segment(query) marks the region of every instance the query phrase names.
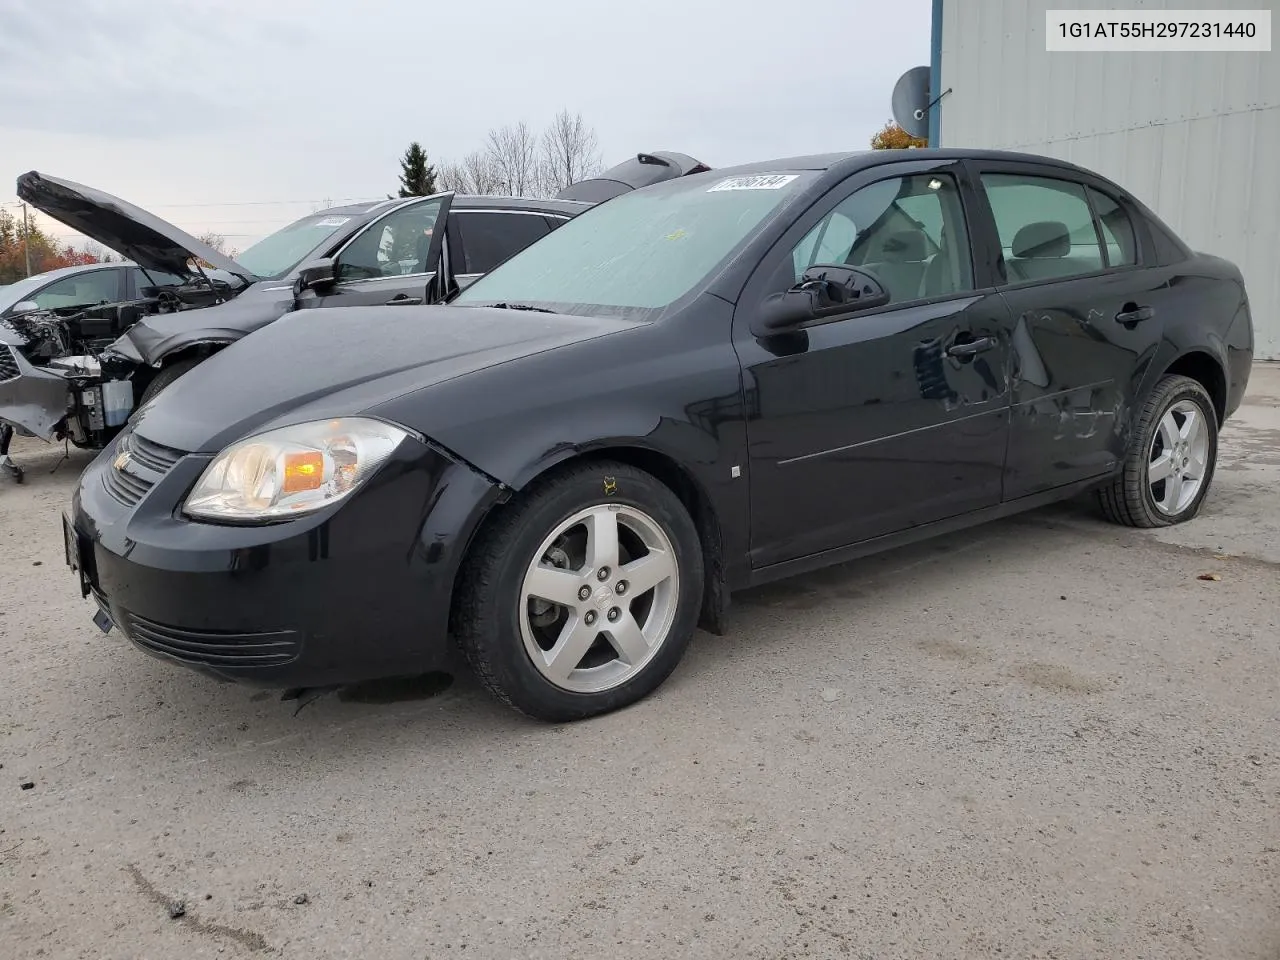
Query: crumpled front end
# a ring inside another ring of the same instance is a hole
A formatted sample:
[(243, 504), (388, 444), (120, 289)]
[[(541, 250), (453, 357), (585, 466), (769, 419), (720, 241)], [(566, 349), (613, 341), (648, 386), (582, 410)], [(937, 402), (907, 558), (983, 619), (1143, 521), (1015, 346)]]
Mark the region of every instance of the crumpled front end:
[(59, 373), (35, 367), (12, 345), (0, 343), (0, 421), (12, 425), (19, 434), (51, 441), (58, 438), (60, 425), (66, 417), (70, 399), (70, 386), (66, 378)]

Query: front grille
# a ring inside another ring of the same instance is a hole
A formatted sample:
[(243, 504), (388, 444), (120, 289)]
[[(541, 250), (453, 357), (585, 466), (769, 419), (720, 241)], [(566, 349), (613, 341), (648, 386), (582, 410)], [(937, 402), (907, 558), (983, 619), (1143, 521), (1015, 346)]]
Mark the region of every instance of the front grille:
[(195, 630), (165, 625), (131, 614), (125, 614), (123, 628), (131, 640), (144, 648), (184, 662), (215, 667), (263, 667), (283, 665), (295, 659), (300, 652), (301, 640), (298, 632), (289, 630), (252, 633), (229, 631)]
[(135, 433), (131, 432), (122, 435), (117, 447), (116, 455), (103, 472), (103, 483), (107, 493), (119, 502), (127, 506), (133, 506), (184, 456), (184, 452), (151, 441)]
[(0, 382), (4, 382), (19, 377), (19, 371), (12, 347), (4, 344), (0, 344)]
[(136, 433), (130, 433), (124, 442), (132, 458), (150, 469), (162, 474), (167, 473), (186, 453), (164, 446), (149, 440)]
[(139, 502), (144, 495), (155, 483), (110, 464), (103, 473), (103, 483), (108, 494), (121, 503), (127, 506), (132, 506)]

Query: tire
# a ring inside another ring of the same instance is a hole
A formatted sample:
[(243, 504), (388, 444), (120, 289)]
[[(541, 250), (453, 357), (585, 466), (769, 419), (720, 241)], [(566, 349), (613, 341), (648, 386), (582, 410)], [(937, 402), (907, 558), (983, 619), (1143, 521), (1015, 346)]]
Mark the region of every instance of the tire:
[[(460, 571), (450, 628), (475, 674), (493, 696), (526, 715), (547, 722), (567, 722), (607, 713), (640, 700), (660, 686), (677, 666), (694, 632), (702, 600), (704, 571), (698, 531), (683, 504), (667, 486), (639, 469), (618, 462), (597, 462), (567, 469), (537, 483), (486, 526), (469, 551)], [(617, 525), (611, 564), (608, 538), (590, 532), (609, 529)], [(566, 602), (555, 605), (536, 590), (549, 591)], [(611, 569), (601, 580), (601, 562)]]
[[(1120, 473), (1097, 492), (1097, 501), (1104, 516), (1113, 523), (1140, 528), (1163, 527), (1182, 523), (1198, 515), (1215, 472), (1218, 447), (1218, 419), (1211, 399), (1201, 383), (1181, 375), (1166, 375), (1157, 383), (1138, 416), (1134, 433)], [(1153, 468), (1162, 474), (1167, 468), (1174, 471), (1167, 479), (1151, 480)], [(1200, 421), (1188, 429), (1187, 414)], [(1169, 439), (1175, 427), (1179, 434), (1171, 447)], [(1199, 484), (1187, 485), (1197, 479)]]
[(138, 405), (141, 406), (146, 404), (168, 386), (197, 365), (204, 358), (188, 358), (162, 367), (159, 373), (153, 378), (144, 391)]

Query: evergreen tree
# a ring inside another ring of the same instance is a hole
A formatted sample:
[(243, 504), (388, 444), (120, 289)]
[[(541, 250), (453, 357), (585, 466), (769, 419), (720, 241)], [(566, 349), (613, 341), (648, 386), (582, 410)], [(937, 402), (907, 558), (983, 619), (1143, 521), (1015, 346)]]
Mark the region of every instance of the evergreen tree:
[(426, 154), (417, 141), (411, 143), (400, 162), (402, 170), (400, 178), (401, 186), (399, 192), (399, 197), (426, 196), (436, 192), (436, 173), (434, 167), (428, 164)]

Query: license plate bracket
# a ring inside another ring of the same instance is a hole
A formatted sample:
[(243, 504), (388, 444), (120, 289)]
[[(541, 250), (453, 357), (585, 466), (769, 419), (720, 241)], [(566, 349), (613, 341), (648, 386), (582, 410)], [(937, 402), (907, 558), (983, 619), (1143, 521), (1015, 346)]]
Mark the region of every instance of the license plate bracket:
[(90, 580), (81, 553), (78, 535), (69, 519), (64, 513), (62, 518), (64, 537), (64, 547), (67, 566), (77, 575), (82, 597), (88, 597), (91, 587)]

